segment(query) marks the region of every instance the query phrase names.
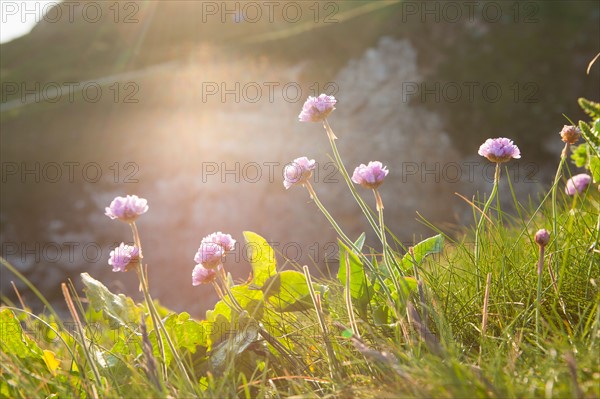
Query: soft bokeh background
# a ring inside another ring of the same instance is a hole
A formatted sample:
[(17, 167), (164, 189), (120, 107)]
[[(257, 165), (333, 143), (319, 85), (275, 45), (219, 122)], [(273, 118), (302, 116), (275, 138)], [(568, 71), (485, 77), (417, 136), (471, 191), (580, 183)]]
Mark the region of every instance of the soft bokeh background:
[[(586, 68), (600, 48), (600, 10), (598, 1), (456, 2), (375, 1), (319, 2), (82, 1), (70, 4), (55, 4), (29, 34), (0, 45), (2, 190), (0, 211), (2, 255), (33, 281), (50, 300), (60, 306), (59, 284), (70, 277), (78, 285), (78, 274), (85, 270), (115, 291), (139, 297), (134, 274), (112, 273), (107, 263), (110, 248), (122, 241), (131, 241), (128, 226), (104, 217), (104, 209), (116, 195), (135, 194), (148, 198), (150, 209), (139, 221), (153, 295), (168, 307), (200, 316), (216, 300), (210, 289), (190, 286), (193, 257), (202, 237), (216, 230), (228, 232), (240, 241), (239, 252), (229, 257), (227, 265), (236, 278), (245, 279), (250, 269), (243, 255), (243, 230), (252, 230), (266, 237), (285, 256), (327, 274), (336, 271), (335, 234), (301, 187), (284, 191), (281, 174), (284, 164), (304, 154), (320, 163), (314, 187), (350, 237), (365, 231), (372, 246), (374, 237), (332, 165), (327, 139), (320, 124), (300, 124), (296, 118), (306, 97), (323, 92), (337, 96), (339, 103), (330, 120), (347, 167), (380, 159), (391, 171), (382, 189), (387, 221), (399, 239), (408, 244), (431, 232), (418, 215), (452, 233), (473, 218), (468, 206), (455, 192), (469, 198), (490, 190), (492, 170), (475, 152), (487, 137), (508, 136), (522, 149), (523, 160), (511, 163), (508, 171), (520, 200), (526, 201), (550, 181), (562, 144), (557, 136), (567, 116), (575, 120), (584, 118), (575, 101), (581, 96), (596, 100), (600, 91), (600, 64), (596, 63), (587, 75)], [(0, 286), (3, 295), (13, 299), (12, 279), (30, 306), (39, 306), (31, 292), (2, 267)], [(22, 2), (2, 1), (2, 29), (6, 30), (15, 4), (18, 18), (23, 15)]]

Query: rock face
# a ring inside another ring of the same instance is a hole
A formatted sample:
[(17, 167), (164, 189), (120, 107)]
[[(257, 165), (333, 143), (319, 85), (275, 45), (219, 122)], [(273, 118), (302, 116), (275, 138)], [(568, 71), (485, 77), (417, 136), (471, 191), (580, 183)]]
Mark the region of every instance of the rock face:
[[(417, 211), (433, 222), (453, 222), (455, 212), (466, 207), (452, 194), (461, 190), (463, 177), (443, 168), (459, 159), (438, 117), (406, 100), (405, 82), (420, 82), (415, 50), (408, 41), (382, 38), (377, 46), (346, 65), (328, 87), (298, 82), (299, 66), (275, 66), (260, 60), (251, 65), (214, 61), (208, 64), (191, 61), (168, 71), (160, 71), (137, 79), (142, 97), (138, 105), (111, 108), (99, 124), (87, 127), (85, 139), (90, 152), (82, 155), (105, 165), (135, 163), (135, 184), (108, 175), (96, 184), (81, 184), (78, 193), (86, 202), (83, 220), (74, 221), (72, 213), (57, 208), (51, 211), (61, 228), (46, 232), (46, 239), (59, 243), (67, 239), (98, 243), (103, 252), (97, 261), (80, 255), (68, 264), (69, 275), (76, 281), (78, 271), (85, 271), (116, 289), (138, 297), (134, 274), (112, 273), (107, 263), (110, 246), (131, 240), (127, 225), (104, 217), (104, 209), (115, 195), (137, 194), (149, 200), (149, 212), (140, 218), (139, 223), (153, 295), (169, 307), (200, 315), (216, 301), (211, 289), (191, 286), (192, 260), (202, 237), (216, 230), (231, 233), (239, 242), (238, 251), (228, 257), (227, 266), (237, 278), (245, 279), (251, 270), (243, 251), (243, 230), (252, 230), (268, 239), (284, 255), (298, 263), (326, 268), (328, 258), (332, 273), (336, 271), (336, 234), (302, 187), (283, 188), (282, 170), (286, 163), (300, 156), (314, 158), (319, 164), (312, 183), (321, 200), (351, 238), (366, 231), (369, 244), (378, 250), (374, 235), (332, 162), (332, 154), (322, 124), (298, 122), (297, 116), (306, 97), (328, 89), (339, 101), (328, 121), (339, 138), (337, 144), (350, 175), (356, 165), (380, 159), (391, 170), (381, 190), (385, 206), (386, 223), (401, 240), (409, 241), (432, 233), (416, 220)], [(52, 292), (65, 277), (65, 267), (51, 267), (43, 260), (27, 266), (27, 275), (46, 292)], [(374, 207), (373, 193), (362, 189), (366, 201)], [(77, 122), (62, 121), (64, 131), (71, 131)], [(234, 92), (239, 82), (238, 99), (235, 93), (222, 96), (224, 88)], [(2, 291), (8, 292), (9, 280), (2, 278)], [(268, 83), (276, 88), (269, 97)], [(255, 95), (257, 86), (263, 89), (260, 97)], [(85, 110), (96, 115), (99, 109)]]

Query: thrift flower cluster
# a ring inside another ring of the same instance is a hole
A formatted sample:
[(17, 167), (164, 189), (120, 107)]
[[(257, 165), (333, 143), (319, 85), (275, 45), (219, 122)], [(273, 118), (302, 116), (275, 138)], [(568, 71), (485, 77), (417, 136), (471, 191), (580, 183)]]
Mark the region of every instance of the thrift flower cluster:
[(132, 246), (121, 243), (119, 247), (116, 248), (110, 252), (110, 256), (108, 262), (113, 268), (112, 272), (126, 272), (130, 267), (135, 265), (139, 260), (139, 250), (136, 246)]
[(195, 286), (212, 282), (216, 279), (216, 269), (222, 268), (222, 263), (226, 253), (234, 250), (236, 242), (231, 235), (220, 232), (215, 232), (203, 238), (194, 259), (197, 264), (193, 270), (192, 275), (192, 284)]
[(298, 184), (303, 185), (307, 183), (312, 176), (312, 172), (316, 166), (315, 160), (310, 160), (306, 157), (301, 157), (295, 159), (292, 163), (288, 164), (284, 169), (284, 185), (287, 190), (294, 185)]
[(373, 161), (368, 163), (368, 165), (361, 164), (361, 165), (355, 168), (352, 178), (353, 182), (362, 186), (366, 188), (376, 189), (382, 184), (384, 179), (389, 172), (385, 166), (383, 166), (381, 162), (377, 161)]
[(306, 102), (304, 103), (303, 108), (299, 116), (299, 121), (304, 122), (317, 122), (324, 121), (327, 117), (335, 108), (337, 101), (334, 96), (329, 96), (325, 94), (321, 94), (320, 96), (316, 97), (309, 96)]
[(570, 125), (564, 125), (564, 126), (560, 133), (562, 141), (569, 144), (574, 144), (580, 139), (581, 135), (581, 131), (578, 127)]
[(148, 209), (147, 200), (134, 195), (128, 195), (125, 197), (117, 197), (111, 202), (110, 206), (105, 208), (105, 214), (112, 219), (117, 219), (129, 223), (133, 222), (141, 215), (147, 212)]
[(485, 157), (492, 162), (499, 163), (507, 162), (512, 158), (518, 159), (521, 157), (519, 148), (513, 144), (513, 141), (507, 138), (496, 138), (494, 139), (487, 139), (479, 148), (478, 154)]
[[(111, 202), (110, 206), (105, 208), (105, 214), (112, 219), (117, 219), (132, 225), (139, 216), (147, 212), (148, 209), (147, 200), (134, 195), (128, 195), (125, 197), (118, 196)], [(118, 247), (111, 251), (109, 257), (108, 264), (112, 266), (114, 272), (125, 272), (139, 264), (140, 258), (140, 249), (134, 245), (128, 245), (121, 243)]]
[(578, 174), (569, 179), (566, 184), (565, 191), (567, 195), (573, 196), (576, 194), (580, 194), (584, 192), (590, 184), (592, 180), (591, 176), (587, 174)]

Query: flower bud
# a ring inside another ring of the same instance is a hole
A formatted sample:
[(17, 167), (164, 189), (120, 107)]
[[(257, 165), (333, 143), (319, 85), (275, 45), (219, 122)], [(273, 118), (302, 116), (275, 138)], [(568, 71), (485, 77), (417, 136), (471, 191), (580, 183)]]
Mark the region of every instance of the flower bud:
[(569, 144), (574, 144), (580, 139), (581, 135), (581, 131), (578, 127), (570, 125), (564, 125), (564, 126), (560, 133), (562, 141)]
[(541, 229), (536, 232), (535, 237), (534, 236), (535, 241), (539, 246), (544, 247), (549, 243), (550, 237), (550, 233), (545, 229)]

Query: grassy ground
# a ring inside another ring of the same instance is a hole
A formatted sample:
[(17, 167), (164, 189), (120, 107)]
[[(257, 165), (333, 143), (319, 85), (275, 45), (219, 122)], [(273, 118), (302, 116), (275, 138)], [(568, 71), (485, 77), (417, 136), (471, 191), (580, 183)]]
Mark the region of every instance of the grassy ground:
[[(253, 233), (245, 233), (246, 242), (253, 248), (250, 262), (253, 272), (248, 281), (235, 283), (226, 276), (215, 287), (222, 298), (201, 322), (165, 309), (148, 296), (140, 305), (124, 295), (115, 295), (86, 273), (82, 275), (86, 296), (79, 296), (69, 283), (62, 288), (72, 319), (60, 320), (49, 307), (44, 315), (31, 314), (26, 303), (12, 304), (5, 299), (0, 314), (1, 340), (0, 397), (495, 397), (599, 398), (600, 394), (600, 326), (599, 193), (594, 183), (574, 198), (563, 194), (564, 178), (558, 177), (554, 202), (553, 190), (526, 203), (515, 198), (516, 213), (504, 213), (492, 203), (479, 228), (470, 226), (449, 236), (430, 226), (437, 235), (413, 247), (378, 255), (376, 248), (362, 248), (362, 239), (340, 246), (340, 271), (337, 278), (321, 280), (310, 277), (309, 270), (277, 258), (264, 239)], [(543, 254), (533, 236), (542, 227), (551, 233)], [(476, 227), (484, 205), (477, 200), (473, 205)], [(147, 294), (146, 274), (138, 267), (142, 291)], [(567, 164), (560, 174), (569, 177)], [(17, 273), (4, 259), (3, 266)]]

